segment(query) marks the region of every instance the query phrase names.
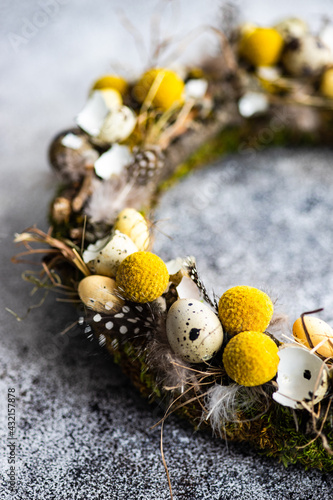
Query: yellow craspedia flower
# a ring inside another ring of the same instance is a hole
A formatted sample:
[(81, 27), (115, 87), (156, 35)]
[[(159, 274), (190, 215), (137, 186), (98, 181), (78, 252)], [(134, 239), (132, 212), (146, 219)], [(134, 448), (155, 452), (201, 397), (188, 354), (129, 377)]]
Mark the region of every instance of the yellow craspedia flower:
[(261, 385), (269, 381), (276, 375), (279, 361), (278, 348), (274, 341), (264, 333), (253, 331), (243, 331), (231, 339), (224, 350), (223, 357), (223, 361), (224, 367), (229, 377), (237, 383), (246, 387)]
[(118, 287), (125, 298), (134, 302), (143, 303), (151, 302), (161, 296), (166, 290), (169, 280), (169, 274), (166, 266), (162, 259), (153, 253), (144, 251), (138, 251), (125, 258), (120, 265), (116, 277), (116, 282)]
[(232, 335), (248, 330), (264, 332), (268, 325), (273, 315), (274, 307), (272, 302), (268, 295), (256, 288), (248, 286), (236, 286), (226, 291), (220, 299), (219, 304), (218, 311), (220, 319), (226, 331)]
[(271, 66), (277, 63), (281, 54), (284, 42), (282, 35), (274, 28), (268, 28), (259, 27), (245, 32), (241, 38), (239, 44), (239, 51), (240, 55), (247, 59), (249, 62), (255, 66)]
[(117, 90), (121, 95), (125, 94), (128, 88), (128, 84), (125, 79), (117, 75), (113, 75), (111, 74), (109, 75), (105, 75), (100, 78), (96, 80), (92, 87), (92, 90), (113, 89)]
[(184, 88), (185, 86), (183, 80), (172, 70), (160, 68), (160, 69), (155, 68), (148, 71), (143, 74), (133, 89), (133, 95), (138, 102), (142, 103), (147, 97), (149, 93), (151, 100), (153, 106), (166, 110), (175, 104), (181, 104), (183, 101)]

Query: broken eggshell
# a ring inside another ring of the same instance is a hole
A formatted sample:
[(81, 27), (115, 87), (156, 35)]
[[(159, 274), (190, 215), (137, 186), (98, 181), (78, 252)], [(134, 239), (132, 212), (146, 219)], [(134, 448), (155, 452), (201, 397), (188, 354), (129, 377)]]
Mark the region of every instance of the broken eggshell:
[(178, 299), (170, 308), (167, 316), (166, 325), (166, 332), (169, 343), (173, 351), (183, 359), (191, 363), (201, 363), (209, 360), (220, 350), (223, 340), (223, 331), (222, 326), (218, 318), (210, 308), (198, 300), (192, 299)]
[(111, 148), (100, 156), (95, 163), (94, 166), (96, 174), (103, 179), (109, 179), (112, 175), (118, 176), (122, 173), (126, 166), (130, 164), (133, 160), (133, 156), (128, 146), (114, 144)]
[(269, 102), (267, 96), (263, 93), (248, 91), (239, 99), (238, 104), (239, 112), (243, 117), (248, 118), (256, 114), (264, 113), (268, 110), (269, 106)]
[(176, 287), (177, 292), (180, 299), (190, 299), (192, 298), (198, 300), (202, 299), (200, 290), (191, 278), (188, 273), (187, 268), (187, 263), (188, 259), (193, 259), (193, 263), (195, 261), (194, 257), (189, 257), (185, 258), (179, 257), (169, 261), (166, 264), (170, 276), (170, 280)]
[(120, 93), (113, 89), (108, 89), (106, 90), (96, 90), (92, 92), (81, 112), (77, 115), (76, 120), (77, 125), (91, 136), (94, 137), (98, 136), (105, 120), (112, 109), (119, 108), (122, 104), (122, 99)]
[(113, 278), (116, 276), (119, 265), (126, 257), (133, 253), (138, 251), (136, 246), (128, 236), (116, 230), (111, 238), (104, 247), (100, 248), (94, 260), (88, 262), (88, 266), (94, 273)]
[(111, 314), (119, 312), (124, 304), (124, 300), (117, 295), (117, 289), (115, 281), (111, 278), (99, 275), (90, 275), (81, 280), (78, 286), (78, 293), (82, 302), (90, 309), (100, 313)]
[(120, 142), (128, 138), (135, 128), (137, 120), (135, 113), (128, 107), (123, 105), (113, 109), (112, 108), (101, 125), (98, 135), (94, 137), (94, 142), (102, 145), (116, 142)]
[(314, 354), (305, 348), (292, 344), (288, 344), (281, 347), (278, 353), (280, 360), (278, 367), (277, 377), (278, 391), (273, 394), (273, 399), (281, 405), (290, 407), (294, 409), (304, 409), (303, 403), (309, 406), (313, 406), (322, 400), (327, 392), (329, 381), (329, 371), (327, 366)]

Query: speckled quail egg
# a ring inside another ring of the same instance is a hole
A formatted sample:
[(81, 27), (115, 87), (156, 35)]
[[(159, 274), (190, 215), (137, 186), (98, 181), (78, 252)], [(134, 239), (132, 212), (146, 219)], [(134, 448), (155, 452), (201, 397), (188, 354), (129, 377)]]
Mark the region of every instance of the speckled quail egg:
[(310, 407), (322, 400), (327, 392), (328, 386), (329, 371), (327, 367), (319, 357), (312, 353), (306, 348), (292, 344), (288, 344), (279, 349), (278, 355), (280, 360), (278, 367), (277, 377), (278, 391), (273, 394), (273, 399), (281, 405), (290, 407), (296, 409), (303, 409), (302, 401)]
[(115, 281), (109, 277), (98, 275), (90, 275), (81, 280), (78, 286), (78, 293), (82, 302), (90, 309), (100, 313), (111, 314), (119, 312), (125, 302), (117, 295), (117, 289)]
[(136, 246), (128, 236), (116, 230), (110, 241), (102, 248), (98, 251), (98, 255), (94, 259), (94, 260), (88, 263), (88, 267), (97, 274), (111, 277), (115, 277), (119, 266), (122, 261), (131, 254), (138, 251)]
[(223, 331), (222, 326), (218, 318), (210, 308), (198, 300), (192, 299), (178, 299), (170, 308), (167, 315), (166, 326), (167, 337), (172, 350), (183, 359), (191, 363), (201, 363), (209, 360), (220, 350), (223, 340)]
[(305, 315), (303, 319), (308, 333), (310, 342), (309, 342), (303, 327), (302, 319), (298, 317), (293, 326), (293, 334), (296, 341), (305, 346), (311, 349), (321, 344), (316, 350), (316, 353), (326, 358), (333, 357), (333, 329), (325, 322), (319, 318), (309, 315)]
[(87, 168), (92, 167), (99, 156), (99, 154), (90, 142), (87, 134), (78, 128), (73, 128), (62, 132), (55, 137), (50, 146), (49, 151), (49, 159), (52, 166), (59, 174), (62, 179), (67, 182), (69, 181), (76, 182), (86, 175)]
[(329, 48), (317, 37), (310, 34), (307, 34), (300, 38), (294, 39), (288, 44), (286, 45), (282, 60), (284, 66), (288, 73), (296, 77), (317, 75), (322, 71), (325, 66), (333, 62), (333, 56)]
[(118, 215), (115, 221), (114, 229), (117, 230), (130, 237), (137, 247), (139, 251), (145, 251), (149, 249), (150, 243), (150, 234), (148, 224), (146, 220), (143, 215), (133, 208), (124, 208)]
[(304, 20), (297, 18), (291, 17), (293, 18), (288, 18), (283, 20), (276, 25), (275, 24), (275, 29), (282, 35), (283, 39), (287, 42), (295, 38), (299, 38), (305, 35), (308, 31), (308, 25)]

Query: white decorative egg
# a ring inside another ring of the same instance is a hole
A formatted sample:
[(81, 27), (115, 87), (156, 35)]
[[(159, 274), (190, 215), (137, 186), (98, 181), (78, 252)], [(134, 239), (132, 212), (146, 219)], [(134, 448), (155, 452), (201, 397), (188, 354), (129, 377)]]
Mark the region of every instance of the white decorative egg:
[(279, 349), (278, 353), (280, 360), (278, 367), (277, 377), (278, 391), (273, 394), (273, 399), (281, 405), (290, 407), (296, 409), (303, 409), (302, 401), (310, 407), (322, 400), (326, 393), (328, 388), (328, 377), (329, 371), (327, 367), (320, 358), (303, 347), (292, 344), (288, 344)]
[(173, 351), (183, 359), (191, 363), (201, 363), (209, 360), (220, 350), (223, 340), (223, 331), (222, 326), (218, 318), (210, 308), (198, 300), (192, 299), (179, 299), (172, 305), (167, 314), (166, 327), (167, 338)]
[(115, 277), (120, 263), (129, 255), (138, 251), (137, 247), (128, 236), (116, 230), (110, 241), (102, 248), (98, 252), (94, 260), (88, 263), (88, 267), (96, 273), (104, 276)]
[(306, 76), (310, 76), (318, 74), (322, 71), (325, 66), (333, 62), (333, 56), (329, 48), (318, 38), (310, 34), (308, 34), (303, 37), (293, 40), (286, 46), (282, 60), (285, 69), (293, 76), (297, 77)]
[(124, 304), (124, 302), (117, 294), (115, 281), (109, 277), (97, 275), (90, 275), (81, 280), (78, 286), (78, 293), (82, 302), (90, 309), (100, 313), (111, 314), (119, 312)]

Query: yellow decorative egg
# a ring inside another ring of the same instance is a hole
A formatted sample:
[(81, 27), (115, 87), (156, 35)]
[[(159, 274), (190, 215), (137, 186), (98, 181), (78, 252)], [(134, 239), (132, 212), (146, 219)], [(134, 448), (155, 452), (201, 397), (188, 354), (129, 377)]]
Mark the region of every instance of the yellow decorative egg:
[(151, 252), (140, 251), (132, 254), (125, 258), (119, 267), (116, 277), (116, 282), (118, 287), (125, 298), (134, 302), (145, 303), (153, 301), (162, 295), (165, 291), (168, 285), (169, 279), (169, 274), (166, 266), (162, 259)]
[(127, 235), (135, 244), (139, 251), (145, 251), (149, 249), (150, 243), (150, 238), (148, 225), (146, 219), (136, 210), (132, 208), (126, 208), (120, 212), (117, 217), (114, 225), (114, 229), (118, 230), (122, 233)]
[(308, 340), (302, 324), (302, 319), (298, 317), (293, 326), (293, 334), (296, 341), (305, 346), (311, 349), (323, 341), (326, 341), (315, 351), (325, 358), (333, 356), (333, 329), (324, 321), (316, 317), (308, 315), (304, 315), (304, 320), (310, 339), (310, 344)]
[(277, 30), (273, 28), (268, 28), (258, 27), (256, 28), (245, 32), (241, 38), (239, 44), (239, 53), (252, 64), (255, 66), (271, 66), (276, 64), (279, 60), (284, 43), (283, 38)]
[(220, 319), (226, 331), (231, 335), (239, 333), (243, 331), (250, 330), (264, 332), (271, 320), (274, 309), (273, 303), (267, 294), (253, 287), (247, 286), (236, 286), (226, 291), (220, 299), (218, 310)]
[(146, 98), (151, 99), (152, 106), (166, 110), (176, 104), (181, 104), (184, 99), (184, 82), (174, 71), (162, 68), (160, 69), (152, 69), (144, 73), (133, 89), (133, 93), (138, 102), (142, 103)]
[(81, 280), (78, 286), (78, 293), (82, 302), (90, 309), (100, 313), (111, 314), (119, 312), (124, 304), (124, 302), (117, 294), (117, 289), (115, 280), (105, 276), (95, 275), (90, 275)]
[(333, 98), (333, 68), (330, 68), (325, 71), (324, 72), (322, 76), (320, 88), (320, 92), (326, 97), (331, 98)]
[(110, 89), (114, 89), (118, 91), (119, 93), (123, 95), (127, 92), (128, 88), (128, 84), (125, 79), (117, 75), (109, 74), (103, 76), (97, 80), (95, 82), (92, 87), (92, 90)]
[(279, 363), (278, 348), (274, 341), (264, 333), (253, 331), (243, 331), (231, 339), (224, 350), (223, 357), (223, 362), (225, 370), (230, 378), (240, 385), (249, 387), (261, 385), (269, 381), (276, 375)]

